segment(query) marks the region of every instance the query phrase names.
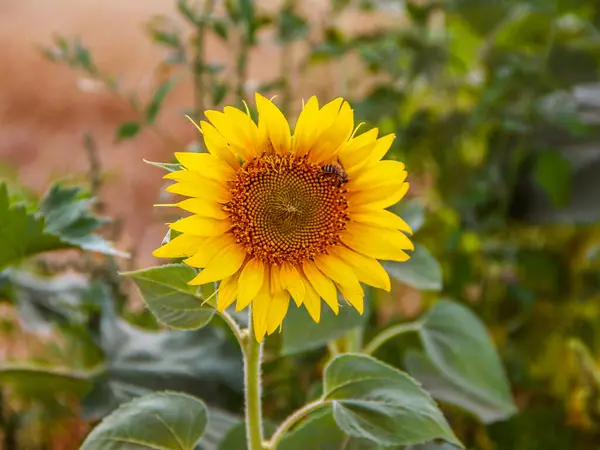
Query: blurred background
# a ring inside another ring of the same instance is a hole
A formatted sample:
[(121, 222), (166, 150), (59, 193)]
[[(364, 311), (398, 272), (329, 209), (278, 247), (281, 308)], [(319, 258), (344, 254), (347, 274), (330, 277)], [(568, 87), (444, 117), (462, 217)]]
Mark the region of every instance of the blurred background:
[[(165, 202), (163, 171), (142, 160), (169, 162), (174, 151), (203, 151), (196, 130), (183, 115), (199, 119), (205, 109), (252, 103), (255, 90), (271, 97), (294, 122), (304, 99), (316, 94), (322, 104), (341, 95), (352, 103), (357, 121), (397, 134), (390, 156), (406, 162), (412, 187), (401, 211), (413, 226), (418, 246), (412, 261), (392, 275), (396, 283), (390, 295), (373, 292), (365, 335), (390, 324), (414, 318), (439, 298), (450, 297), (471, 307), (486, 324), (508, 372), (519, 413), (502, 421), (482, 399), (440, 399), (453, 429), (469, 448), (485, 450), (600, 449), (600, 4), (595, 0), (255, 0), (78, 0), (0, 0), (0, 179), (7, 187), (6, 199), (23, 206), (23, 214), (41, 210), (49, 225), (51, 212), (71, 223), (53, 223), (81, 249), (101, 250), (104, 256), (75, 250), (48, 253), (38, 249), (23, 262), (0, 252), (0, 449), (74, 450), (94, 423), (128, 398), (156, 389), (182, 389), (205, 398), (217, 418), (203, 442), (203, 449), (217, 448), (222, 436), (240, 420), (242, 379), (238, 348), (222, 325), (187, 333), (160, 329), (130, 285), (116, 272), (159, 264), (150, 254), (162, 241), (169, 216), (151, 205)], [(305, 394), (314, 390), (327, 355), (322, 348), (299, 350), (284, 360), (274, 337), (268, 345), (265, 394), (267, 414), (276, 421), (306, 401)], [(389, 345), (377, 356), (402, 368), (404, 351), (414, 343), (409, 340)], [(1, 216), (11, 214), (0, 199), (0, 238), (7, 239)], [(131, 253), (126, 259), (114, 248)]]

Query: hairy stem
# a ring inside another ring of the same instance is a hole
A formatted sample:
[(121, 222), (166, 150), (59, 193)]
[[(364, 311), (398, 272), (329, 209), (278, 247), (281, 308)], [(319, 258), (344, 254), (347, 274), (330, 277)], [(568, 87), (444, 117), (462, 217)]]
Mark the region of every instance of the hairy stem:
[(246, 427), (248, 446), (248, 450), (264, 450), (263, 443), (262, 407), (261, 402), (261, 369), (262, 343), (257, 342), (254, 335), (252, 315), (252, 310), (250, 310), (249, 317), (249, 327), (244, 349), (245, 383), (245, 409)]

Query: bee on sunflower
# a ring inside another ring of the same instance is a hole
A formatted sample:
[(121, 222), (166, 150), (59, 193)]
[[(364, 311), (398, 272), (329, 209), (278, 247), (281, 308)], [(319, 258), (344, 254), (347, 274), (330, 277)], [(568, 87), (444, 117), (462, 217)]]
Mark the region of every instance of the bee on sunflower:
[(299, 306), (303, 305), (316, 323), (321, 317), (321, 298), (337, 314), (339, 310), (338, 293), (361, 314), (365, 306), (362, 283), (390, 291), (390, 278), (378, 260), (406, 261), (414, 247), (408, 236), (412, 231), (405, 221), (387, 209), (402, 199), (409, 188), (404, 163), (383, 159), (395, 137), (391, 134), (379, 138), (377, 128), (356, 135), (353, 111), (347, 102), (339, 98), (320, 108), (316, 97), (309, 98), (299, 115), (293, 135), (284, 114), (270, 101), (257, 93), (258, 125), (246, 113), (234, 107), (225, 107), (223, 112), (206, 110), (206, 120), (198, 124), (208, 153), (179, 152), (175, 154), (183, 169), (164, 176), (176, 182), (165, 190), (188, 198), (175, 205), (192, 214), (168, 225), (181, 234), (153, 252), (154, 256), (164, 258), (186, 258), (183, 262), (202, 271), (188, 283), (195, 286), (218, 281), (217, 307), (221, 312), (235, 301), (238, 312), (252, 304), (253, 331), (258, 342), (281, 327), (291, 299)]

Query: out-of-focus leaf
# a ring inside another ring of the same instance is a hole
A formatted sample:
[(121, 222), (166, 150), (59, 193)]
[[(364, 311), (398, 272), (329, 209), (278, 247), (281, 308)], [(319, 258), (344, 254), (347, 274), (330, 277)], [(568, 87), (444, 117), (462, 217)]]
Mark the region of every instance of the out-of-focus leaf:
[(101, 417), (123, 402), (156, 390), (177, 390), (201, 397), (210, 404), (220, 405), (227, 399), (237, 398), (242, 390), (243, 365), (239, 348), (227, 335), (225, 330), (217, 327), (206, 327), (193, 331), (166, 331), (152, 332), (140, 329), (117, 317), (111, 304), (105, 306), (100, 322), (99, 344), (106, 354), (106, 371), (96, 379), (96, 384), (84, 403), (84, 412), (87, 417), (94, 418)]
[(27, 211), (25, 205), (10, 205), (6, 185), (2, 183), (0, 187), (0, 240), (3, 244), (0, 249), (0, 268), (9, 264), (13, 264), (26, 257), (46, 251), (71, 247), (68, 243), (62, 241), (56, 236), (45, 231), (45, 225), (43, 217), (37, 216)]
[(14, 363), (7, 363), (0, 365), (0, 383), (3, 387), (11, 390), (16, 393), (22, 398), (37, 400), (45, 400), (55, 398), (59, 395), (64, 394), (69, 394), (77, 396), (82, 396), (90, 389), (91, 385), (89, 374), (56, 367), (44, 366), (32, 364)]
[(136, 399), (124, 405), (103, 420), (88, 436), (82, 446), (82, 450), (127, 450), (134, 449), (193, 450), (204, 432), (207, 422), (207, 411), (202, 401), (186, 394), (171, 392), (158, 392)]
[(385, 262), (384, 265), (391, 276), (398, 281), (421, 290), (428, 290), (437, 291), (441, 290), (443, 279), (441, 267), (437, 261), (424, 246), (415, 243), (415, 249), (408, 261), (404, 262)]
[(74, 246), (86, 250), (126, 257), (129, 255), (113, 248), (110, 243), (93, 233), (101, 226), (106, 223), (106, 220), (95, 217), (91, 212), (90, 208), (94, 200), (85, 195), (80, 187), (65, 187), (55, 183), (43, 197), (39, 206), (39, 212), (44, 216), (46, 224), (46, 231), (59, 237), (62, 241)]
[(569, 201), (571, 194), (572, 167), (569, 161), (557, 151), (546, 151), (538, 155), (533, 176), (537, 184), (545, 190), (553, 204), (558, 207), (566, 205)]
[(140, 122), (127, 122), (123, 123), (118, 127), (116, 131), (115, 140), (118, 142), (125, 140), (130, 139), (136, 136), (140, 132), (142, 126)]
[(228, 90), (228, 85), (221, 83), (215, 82), (211, 84), (210, 89), (213, 104), (218, 105), (221, 103), (227, 94)]
[(280, 11), (278, 18), (278, 40), (281, 42), (290, 42), (304, 37), (308, 32), (309, 27), (306, 20), (298, 15), (290, 5)]
[(67, 188), (57, 184), (53, 186), (40, 202), (38, 212), (33, 214), (24, 204), (10, 205), (6, 185), (0, 183), (0, 239), (3, 244), (0, 250), (0, 268), (9, 264), (13, 264), (24, 258), (46, 251), (77, 247), (87, 250), (116, 255), (125, 256), (127, 255), (114, 249), (105, 241), (97, 235), (91, 233), (105, 222), (93, 216), (89, 210), (91, 202), (90, 198), (85, 198), (79, 188)]
[(344, 432), (352, 436), (369, 439), (382, 445), (405, 445), (426, 442), (435, 439), (441, 439), (462, 447), (450, 428), (441, 412), (427, 392), (421, 389), (419, 383), (406, 374), (369, 356), (354, 354), (345, 354), (336, 357), (325, 367), (324, 378), (324, 399), (332, 403), (335, 421)]
[(331, 340), (339, 338), (354, 328), (361, 326), (368, 320), (370, 303), (366, 294), (365, 299), (365, 310), (362, 316), (344, 300), (340, 298), (340, 309), (337, 317), (327, 306), (322, 307), (320, 320), (318, 324), (313, 321), (304, 307), (297, 308), (291, 305), (283, 324), (281, 354), (289, 355), (325, 346)]
[(449, 403), (460, 407), (472, 413), (476, 416), (484, 423), (490, 423), (507, 418), (507, 413), (505, 405), (498, 405), (481, 396), (475, 396), (460, 385), (456, 384), (434, 365), (425, 353), (415, 350), (410, 350), (406, 355), (404, 361), (408, 372), (423, 384), (423, 387), (435, 398), (440, 401)]
[(175, 329), (186, 330), (198, 329), (210, 322), (215, 312), (215, 302), (208, 302), (196, 294), (197, 288), (186, 283), (197, 274), (194, 269), (184, 264), (170, 264), (122, 274), (131, 277), (139, 289), (147, 306), (159, 322), (163, 323)]
[[(470, 399), (470, 410), (484, 418), (482, 407), (486, 407), (485, 420), (490, 421), (511, 416), (516, 410), (510, 391), (510, 387), (500, 360), (493, 343), (484, 325), (478, 317), (465, 307), (448, 300), (441, 300), (434, 305), (424, 318), (418, 332), (430, 361), (413, 356), (411, 360), (415, 376), (422, 375), (430, 375), (432, 365), (454, 388), (453, 403), (466, 407), (466, 398)], [(445, 393), (446, 400), (450, 401)]]
[(393, 212), (407, 222), (411, 229), (414, 234), (421, 228), (425, 220), (424, 207), (423, 203), (415, 199), (402, 201), (388, 209)]
[(156, 90), (150, 102), (147, 107), (145, 117), (146, 115), (146, 123), (151, 124), (155, 122), (157, 115), (164, 100), (168, 94), (176, 84), (176, 80), (173, 78), (169, 78), (169, 79), (160, 84)]

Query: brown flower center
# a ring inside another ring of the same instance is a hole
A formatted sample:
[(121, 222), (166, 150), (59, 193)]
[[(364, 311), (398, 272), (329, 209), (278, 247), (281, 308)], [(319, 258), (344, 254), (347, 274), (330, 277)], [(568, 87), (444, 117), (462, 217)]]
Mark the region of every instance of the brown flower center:
[(239, 172), (231, 187), (232, 199), (227, 208), (230, 214), (233, 225), (232, 231), (238, 242), (245, 246), (247, 253), (269, 264), (279, 264), (286, 262), (297, 264), (326, 252), (328, 248), (339, 244), (339, 234), (345, 227), (348, 220), (347, 202), (340, 174), (309, 162), (306, 157), (296, 157), (292, 155), (262, 155), (245, 163)]

